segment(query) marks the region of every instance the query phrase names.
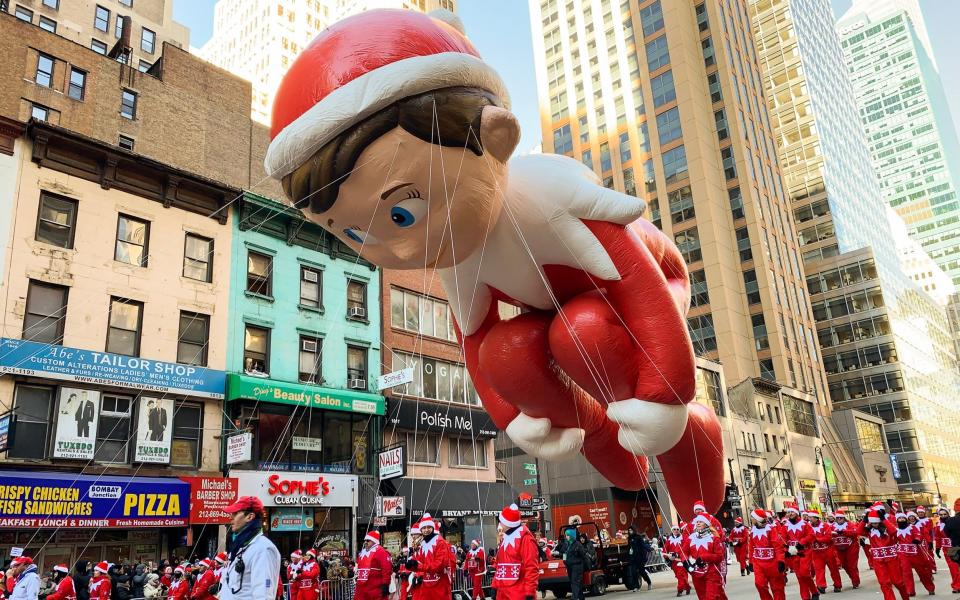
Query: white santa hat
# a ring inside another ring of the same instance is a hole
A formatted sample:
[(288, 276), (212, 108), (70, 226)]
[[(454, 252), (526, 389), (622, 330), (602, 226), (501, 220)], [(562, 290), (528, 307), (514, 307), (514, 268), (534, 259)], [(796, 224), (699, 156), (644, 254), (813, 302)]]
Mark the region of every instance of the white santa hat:
[(918, 514), (913, 511), (909, 511), (905, 514), (909, 517), (911, 516), (919, 519)]
[(711, 522), (708, 518), (702, 515), (697, 515), (692, 521), (693, 525), (695, 526), (698, 524), (702, 523), (710, 526)]
[(267, 175), (280, 179), (295, 170), (327, 143), (357, 123), (404, 98), (450, 87), (475, 87), (491, 92), (502, 106), (509, 108), (508, 94), (502, 78), (482, 58), (458, 26), (459, 22), (447, 11), (428, 14), (407, 10), (371, 10), (338, 21), (320, 33), (290, 66), (275, 95), (271, 124), (271, 141), (264, 164)]
[(694, 503), (693, 507), (693, 511), (696, 513), (698, 511), (707, 512), (707, 510), (705, 504), (702, 500), (699, 500)]
[(375, 531), (371, 531), (365, 535), (364, 540), (373, 542), (376, 545), (380, 544), (380, 536), (379, 532)]
[(499, 522), (505, 527), (509, 528), (521, 525), (521, 517), (519, 509), (517, 505), (513, 503), (502, 510), (499, 516)]
[(419, 525), (421, 530), (425, 527), (431, 527), (436, 529), (435, 523), (432, 517), (429, 513), (424, 513), (424, 514), (420, 521)]

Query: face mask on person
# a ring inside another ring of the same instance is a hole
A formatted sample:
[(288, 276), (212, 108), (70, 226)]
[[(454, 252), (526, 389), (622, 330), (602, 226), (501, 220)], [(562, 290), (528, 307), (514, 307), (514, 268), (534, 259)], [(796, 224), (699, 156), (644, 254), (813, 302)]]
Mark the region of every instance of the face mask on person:
[(897, 520), (897, 525), (899, 529), (903, 529), (907, 528), (910, 524), (907, 520)]

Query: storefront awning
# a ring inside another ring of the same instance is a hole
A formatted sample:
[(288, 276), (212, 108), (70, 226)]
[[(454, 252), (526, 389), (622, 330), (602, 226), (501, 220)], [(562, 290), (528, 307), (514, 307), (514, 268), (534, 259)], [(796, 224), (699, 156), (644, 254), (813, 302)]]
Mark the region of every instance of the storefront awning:
[(321, 387), (313, 384), (290, 383), (238, 374), (228, 374), (226, 400), (230, 401), (244, 399), (358, 413), (380, 415), (385, 414), (385, 401), (381, 395), (362, 392)]
[(497, 515), (504, 506), (516, 501), (517, 492), (504, 482), (477, 482), (417, 479), (404, 478), (396, 482), (396, 495), (405, 496), (411, 514), (417, 516), (428, 511), (433, 517), (460, 517), (472, 514)]

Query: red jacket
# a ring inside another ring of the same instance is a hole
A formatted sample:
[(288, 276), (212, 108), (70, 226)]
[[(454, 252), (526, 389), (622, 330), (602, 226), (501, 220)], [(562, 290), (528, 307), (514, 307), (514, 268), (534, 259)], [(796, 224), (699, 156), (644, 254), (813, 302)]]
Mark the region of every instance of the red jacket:
[(843, 524), (837, 523), (833, 525), (834, 543), (835, 547), (840, 551), (845, 551), (853, 544), (857, 543), (858, 533), (856, 524), (846, 521)]
[(749, 530), (745, 527), (739, 526), (734, 528), (728, 533), (727, 540), (734, 546), (741, 546), (746, 545), (749, 537)]
[(492, 586), (497, 590), (497, 600), (523, 600), (528, 597), (535, 597), (537, 593), (539, 574), (539, 554), (536, 542), (526, 526), (522, 526), (511, 534), (505, 535), (499, 546), (496, 557), (496, 567)]
[(689, 537), (682, 533), (678, 536), (669, 536), (664, 539), (662, 552), (664, 556), (665, 560), (671, 560), (668, 555), (672, 553), (677, 555), (679, 561), (684, 561), (687, 557), (685, 549), (684, 549), (687, 542), (687, 537)]
[(798, 554), (806, 554), (806, 552), (811, 550), (815, 539), (815, 534), (810, 524), (800, 518), (797, 523), (793, 523), (788, 520), (783, 525), (781, 530), (786, 546), (789, 547), (795, 546), (798, 550)]
[(316, 560), (310, 559), (303, 563), (295, 581), (299, 590), (306, 590), (318, 588), (319, 584), (320, 570), (319, 565)]
[(951, 539), (943, 533), (945, 523), (941, 520), (936, 526), (934, 530), (934, 539), (936, 543), (936, 547), (939, 549), (952, 547), (952, 543)]
[(297, 578), (302, 567), (302, 563), (294, 564), (292, 563), (287, 566), (287, 580), (289, 584), (290, 594), (291, 598), (295, 599), (299, 588), (298, 585)]
[(189, 596), (189, 584), (184, 576), (172, 582), (168, 595), (168, 600), (186, 600)]
[(873, 561), (890, 562), (898, 560), (897, 546), (898, 542), (895, 528), (887, 520), (880, 524), (880, 529), (868, 529), (863, 522), (860, 526), (860, 535), (865, 536), (870, 547), (869, 550)]
[(72, 577), (66, 575), (59, 583), (55, 592), (47, 596), (47, 600), (76, 600), (77, 597)]
[(692, 573), (696, 575), (706, 574), (710, 568), (719, 568), (720, 563), (725, 560), (724, 542), (719, 536), (709, 533), (702, 535), (695, 533), (686, 539), (684, 549), (687, 555), (688, 565), (691, 565), (690, 560), (694, 560), (697, 566), (692, 569)]
[(190, 593), (191, 600), (216, 600), (216, 596), (209, 591), (210, 587), (217, 582), (216, 576), (212, 569), (208, 569), (201, 574)]
[(109, 577), (102, 574), (98, 574), (91, 579), (89, 600), (111, 600), (111, 581)]
[(785, 561), (784, 548), (785, 544), (780, 527), (775, 525), (766, 525), (759, 528), (755, 526), (751, 528), (749, 539), (749, 556), (751, 563), (759, 563), (778, 562)]
[(897, 527), (895, 531), (897, 542), (897, 554), (903, 556), (915, 556), (920, 554), (920, 548), (925, 546), (925, 534), (923, 530), (915, 524), (909, 524), (903, 528)]
[(374, 595), (379, 596), (380, 588), (385, 585), (389, 585), (392, 571), (392, 564), (389, 553), (378, 544), (367, 550), (362, 550), (358, 556), (356, 568), (356, 584), (358, 592), (365, 590)]
[(482, 548), (478, 548), (476, 551), (472, 550), (468, 551), (463, 566), (464, 570), (471, 575), (476, 575), (483, 574), (486, 570), (486, 560), (484, 552)]
[(427, 587), (436, 587), (450, 589), (451, 585), (449, 576), (455, 568), (455, 564), (449, 543), (439, 534), (435, 534), (429, 542), (425, 541), (421, 543), (414, 557), (418, 564), (416, 571), (417, 576), (422, 578), (422, 586)]
[(827, 522), (822, 522), (817, 526), (810, 526), (814, 533), (813, 550), (819, 552), (828, 551), (834, 544), (834, 526)]

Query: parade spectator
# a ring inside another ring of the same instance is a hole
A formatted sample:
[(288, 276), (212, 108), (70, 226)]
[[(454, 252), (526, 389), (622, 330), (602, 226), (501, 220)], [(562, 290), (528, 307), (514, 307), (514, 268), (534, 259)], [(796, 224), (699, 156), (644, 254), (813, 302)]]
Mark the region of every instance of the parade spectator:
[(629, 578), (628, 589), (639, 590), (641, 587), (641, 580), (646, 582), (648, 592), (652, 587), (652, 582), (646, 570), (646, 564), (652, 549), (649, 542), (644, 535), (637, 534), (634, 527), (630, 526), (628, 530), (627, 542), (628, 546), (628, 566)]
[(565, 531), (564, 539), (555, 552), (563, 561), (567, 572), (572, 600), (585, 600), (584, 592), (582, 586), (584, 572), (588, 569), (589, 561), (586, 550), (581, 542), (577, 539), (575, 529), (571, 528)]
[(276, 547), (263, 533), (263, 521), (264, 509), (262, 501), (252, 496), (243, 496), (224, 510), (232, 515), (230, 526), (233, 536), (228, 555), (228, 563), (221, 581), (220, 600), (265, 600), (273, 597), (279, 585), (280, 555)]
[(148, 600), (158, 599), (162, 596), (163, 590), (161, 585), (159, 576), (155, 573), (149, 573), (147, 576), (143, 591), (143, 597)]

